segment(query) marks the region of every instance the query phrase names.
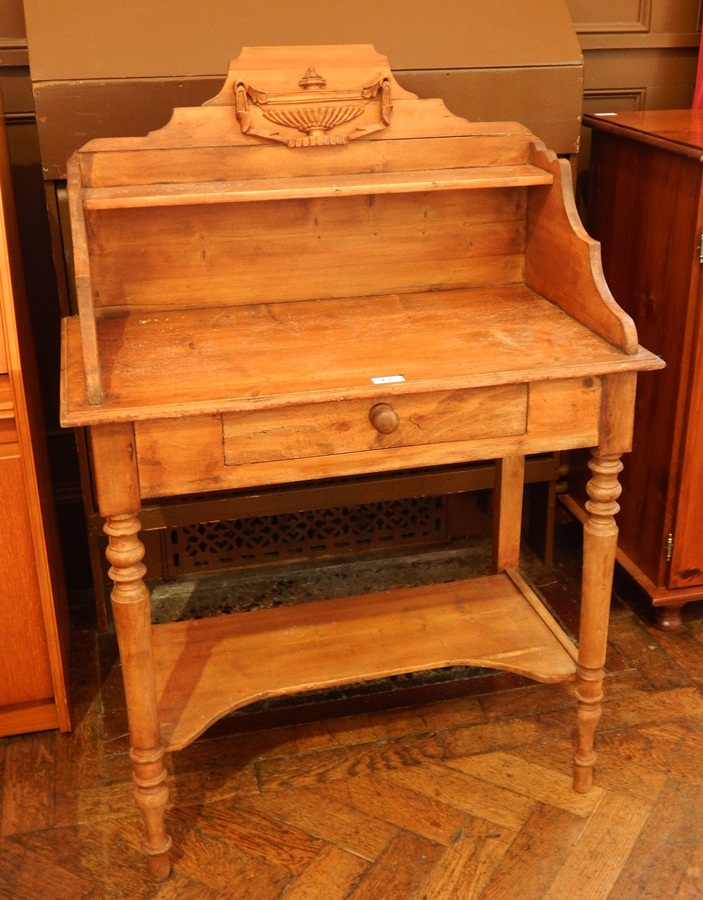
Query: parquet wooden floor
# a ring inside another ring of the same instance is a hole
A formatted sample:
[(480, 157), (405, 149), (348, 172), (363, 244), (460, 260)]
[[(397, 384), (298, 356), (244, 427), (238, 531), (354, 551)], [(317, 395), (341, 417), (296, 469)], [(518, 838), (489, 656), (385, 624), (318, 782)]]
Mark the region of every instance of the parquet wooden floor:
[[(48, 900), (74, 898), (207, 898), (314, 900), (463, 900), (467, 898), (578, 900), (700, 897), (703, 890), (703, 602), (685, 607), (685, 629), (677, 634), (659, 633), (647, 624), (648, 608), (621, 585), (613, 606), (606, 702), (600, 731), (596, 788), (583, 796), (570, 787), (571, 743), (575, 714), (571, 687), (534, 685), (503, 674), (475, 673), (439, 683), (400, 682), (391, 690), (375, 688), (342, 701), (334, 697), (231, 717), (168, 761), (174, 776), (168, 819), (174, 842), (174, 872), (162, 886), (146, 881), (139, 818), (132, 797), (120, 679), (112, 635), (99, 636), (90, 628), (74, 628), (73, 734), (43, 733), (0, 740), (0, 898)], [(573, 527), (559, 526), (555, 567), (532, 564), (534, 579), (568, 629), (574, 627), (577, 568)]]

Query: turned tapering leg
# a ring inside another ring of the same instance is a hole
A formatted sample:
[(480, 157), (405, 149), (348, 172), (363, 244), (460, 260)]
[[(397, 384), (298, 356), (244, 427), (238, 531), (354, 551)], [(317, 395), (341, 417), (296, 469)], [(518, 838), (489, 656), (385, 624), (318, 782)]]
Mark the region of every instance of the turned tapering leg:
[(121, 658), (131, 739), (131, 756), (137, 801), (144, 817), (146, 832), (144, 848), (148, 856), (149, 874), (156, 880), (164, 880), (170, 872), (169, 851), (172, 842), (165, 829), (164, 817), (168, 794), (163, 748), (160, 740), (151, 638), (150, 594), (143, 580), (146, 570), (143, 563), (144, 547), (138, 536), (141, 522), (133, 515), (108, 515), (104, 529), (110, 541), (106, 554), (111, 566), (109, 574), (114, 583), (111, 599)]
[(583, 569), (579, 651), (576, 692), (578, 703), (578, 742), (574, 757), (574, 788), (583, 793), (591, 787), (595, 760), (594, 743), (595, 733), (601, 714), (602, 687), (605, 661), (613, 576), (618, 530), (614, 517), (619, 510), (617, 499), (622, 491), (617, 478), (623, 467), (619, 455), (600, 455), (595, 451), (589, 465), (593, 475), (587, 486), (589, 500), (586, 504), (589, 517), (584, 527)]

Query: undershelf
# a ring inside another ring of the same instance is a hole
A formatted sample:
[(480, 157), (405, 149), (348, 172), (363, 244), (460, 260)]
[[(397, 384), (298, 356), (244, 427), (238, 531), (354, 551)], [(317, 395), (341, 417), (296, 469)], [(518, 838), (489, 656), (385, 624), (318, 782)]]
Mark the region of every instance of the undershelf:
[(501, 574), (448, 583), (153, 626), (153, 639), (158, 703), (163, 742), (169, 750), (182, 749), (226, 713), (264, 698), (455, 665), (467, 665), (506, 670), (544, 682), (556, 682), (573, 678), (576, 670), (576, 649), (516, 570)]

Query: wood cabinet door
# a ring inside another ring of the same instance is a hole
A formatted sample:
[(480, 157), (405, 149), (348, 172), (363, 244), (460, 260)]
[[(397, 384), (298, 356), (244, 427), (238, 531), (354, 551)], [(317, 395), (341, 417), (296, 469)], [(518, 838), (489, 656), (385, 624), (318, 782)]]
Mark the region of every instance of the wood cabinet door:
[[(685, 426), (685, 435), (680, 463), (678, 500), (672, 532), (673, 544), (668, 588), (692, 587), (703, 584), (703, 297), (702, 265), (696, 258), (692, 289), (692, 301), (696, 298), (696, 326), (693, 333), (693, 347)], [(703, 234), (703, 195), (701, 201), (701, 217), (698, 234)]]
[(68, 617), (58, 539), (53, 513), (51, 486), (25, 286), (9, 164), (9, 153), (4, 129), (0, 129), (0, 342), (5, 347), (0, 356), (6, 372), (0, 372), (0, 547), (0, 736), (52, 728), (70, 729), (66, 676), (68, 661)]
[(10, 451), (10, 445), (1, 445), (0, 450), (0, 492), (4, 512), (0, 520), (0, 538), (4, 550), (0, 556), (0, 709), (21, 704), (29, 704), (51, 706), (54, 702), (54, 689), (42, 610), (36, 599), (40, 594), (33, 548), (32, 524), (29, 516), (23, 469), (19, 455), (4, 456), (3, 447)]

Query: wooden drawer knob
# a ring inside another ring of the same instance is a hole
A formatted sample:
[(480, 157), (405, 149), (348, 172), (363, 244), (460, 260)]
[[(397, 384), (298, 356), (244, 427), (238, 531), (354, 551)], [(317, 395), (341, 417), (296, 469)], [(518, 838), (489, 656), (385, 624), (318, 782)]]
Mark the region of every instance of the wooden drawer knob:
[(389, 404), (382, 402), (373, 406), (369, 414), (369, 418), (374, 428), (381, 434), (391, 434), (398, 428), (400, 420), (398, 415)]

